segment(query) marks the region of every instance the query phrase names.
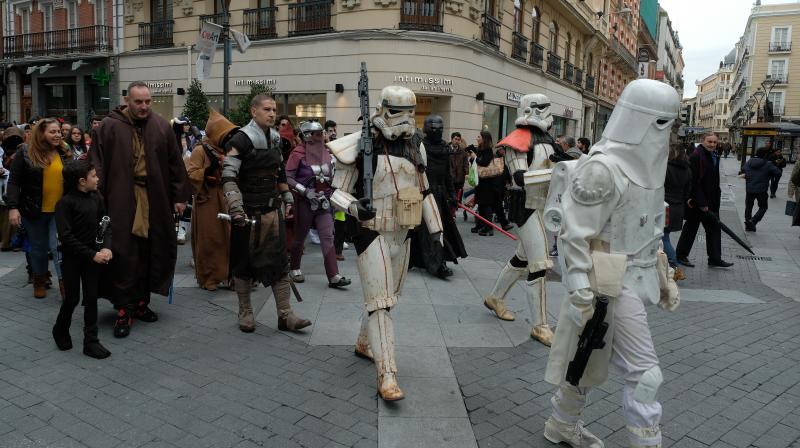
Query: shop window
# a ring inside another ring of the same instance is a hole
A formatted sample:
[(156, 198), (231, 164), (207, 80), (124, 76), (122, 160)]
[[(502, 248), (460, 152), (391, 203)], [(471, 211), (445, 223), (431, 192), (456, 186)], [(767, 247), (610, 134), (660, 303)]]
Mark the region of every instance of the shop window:
[(75, 78), (53, 78), (45, 80), (44, 84), (44, 108), (46, 112), (46, 116), (63, 118), (67, 121), (73, 123), (77, 123), (77, 90)]
[[(498, 135), (499, 136), (501, 129), (501, 112), (502, 106), (488, 103), (484, 103), (483, 122), (481, 130), (489, 131), (495, 141), (499, 141)], [(474, 141), (469, 141), (466, 143), (474, 143)]]
[(152, 111), (156, 113), (163, 118), (168, 121), (174, 118), (173, 103), (173, 95), (153, 95), (151, 105)]

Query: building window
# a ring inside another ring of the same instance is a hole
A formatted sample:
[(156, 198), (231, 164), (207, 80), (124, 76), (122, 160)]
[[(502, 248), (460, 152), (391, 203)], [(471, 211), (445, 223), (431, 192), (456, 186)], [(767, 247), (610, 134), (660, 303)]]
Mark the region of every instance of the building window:
[(524, 9), (524, 5), (522, 0), (514, 0), (514, 31), (521, 34), (524, 30), (524, 15), (523, 13)]
[(172, 0), (151, 0), (151, 21), (155, 22), (168, 21), (173, 19), (172, 11)]
[(73, 29), (78, 27), (78, 11), (77, 13), (78, 8), (77, 1), (71, 0), (66, 2), (67, 16), (67, 25), (68, 29)]
[(775, 44), (781, 47), (791, 41), (791, 27), (785, 26), (781, 27), (773, 27), (772, 32), (771, 43)]
[(534, 6), (533, 10), (532, 31), (532, 41), (538, 45), (540, 37), (540, 32), (541, 14), (538, 8)]
[(767, 76), (771, 79), (777, 79), (781, 82), (785, 82), (786, 78), (787, 60), (785, 59), (770, 59), (768, 71)]
[(100, 25), (106, 25), (106, 5), (105, 0), (95, 0), (95, 24)]
[(567, 34), (565, 48), (565, 60), (566, 62), (570, 62), (572, 41), (571, 34), (568, 32)]
[(30, 34), (31, 11), (28, 7), (20, 9), (21, 23), (21, 30), (22, 34)]
[(772, 105), (773, 116), (782, 116), (784, 113), (784, 92), (770, 92), (768, 98)]
[(52, 2), (47, 4), (41, 4), (42, 9), (43, 21), (43, 30), (46, 32), (53, 30), (53, 6)]
[(559, 31), (557, 23), (553, 21), (550, 26), (549, 47), (550, 52), (557, 55), (558, 41), (558, 33)]

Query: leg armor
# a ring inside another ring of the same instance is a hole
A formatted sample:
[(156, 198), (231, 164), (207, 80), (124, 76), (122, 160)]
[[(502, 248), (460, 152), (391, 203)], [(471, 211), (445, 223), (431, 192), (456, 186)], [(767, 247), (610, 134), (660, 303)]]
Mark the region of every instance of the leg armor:
[(500, 320), (514, 321), (515, 315), (506, 308), (505, 297), (513, 285), (524, 275), (527, 270), (527, 261), (521, 260), (515, 255), (506, 265), (502, 270), (497, 280), (493, 289), (485, 300), (484, 305), (491, 310), (495, 312)]
[(586, 397), (588, 393), (588, 388), (580, 388), (565, 384), (559, 387), (551, 400), (553, 407), (553, 412), (545, 424), (544, 435), (546, 439), (554, 443), (565, 443), (574, 448), (604, 448), (603, 442), (593, 434), (583, 427), (583, 422), (579, 420), (581, 414), (586, 404)]
[(552, 329), (548, 326), (547, 317), (546, 284), (544, 276), (547, 271), (541, 271), (529, 275), (529, 279), (526, 283), (526, 295), (531, 311), (533, 326), (531, 333), (532, 337), (548, 347), (551, 346), (553, 335)]

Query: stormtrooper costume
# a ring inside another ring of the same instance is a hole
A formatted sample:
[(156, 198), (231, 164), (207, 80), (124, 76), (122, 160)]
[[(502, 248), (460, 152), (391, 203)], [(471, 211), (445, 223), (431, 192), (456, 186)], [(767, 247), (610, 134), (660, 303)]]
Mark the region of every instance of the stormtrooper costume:
[[(548, 361), (545, 380), (559, 387), (551, 400), (553, 412), (545, 425), (544, 436), (553, 443), (565, 442), (573, 447), (603, 448), (603, 442), (584, 428), (580, 419), (589, 389), (605, 382), (610, 365), (626, 380), (623, 390), (623, 412), (631, 447), (661, 447), (660, 423), (662, 409), (656, 398), (662, 376), (646, 316), (645, 306), (649, 301), (671, 311), (678, 306), (680, 298), (665, 256), (659, 249), (665, 219), (664, 186), (670, 129), (679, 112), (680, 100), (674, 88), (654, 80), (641, 79), (628, 84), (621, 95), (599, 142), (592, 149), (589, 155), (577, 161), (561, 163), (569, 174), (562, 190), (556, 191), (559, 183), (554, 175), (545, 216), (561, 215), (549, 221), (560, 224), (559, 249), (563, 259), (563, 282), (569, 294), (561, 307), (558, 325)], [(573, 360), (581, 331), (594, 312), (595, 297), (601, 295), (609, 299), (606, 321), (609, 327), (604, 339), (606, 347), (593, 351), (577, 387), (565, 382), (568, 363)]]
[(353, 239), (358, 256), (357, 264), (364, 294), (365, 311), (355, 348), (356, 354), (375, 360), (378, 377), (378, 392), (383, 400), (390, 401), (402, 399), (404, 395), (397, 383), (394, 347), (394, 333), (390, 309), (397, 304), (408, 267), (410, 243), (408, 232), (423, 222), (432, 236), (441, 242), (442, 223), (439, 210), (429, 188), (425, 172), (426, 156), (424, 145), (417, 145), (413, 138), (415, 131), (414, 113), (416, 102), (415, 94), (405, 87), (387, 86), (381, 92), (379, 110), (370, 118), (373, 137), (373, 180), (372, 209), (367, 209), (357, 197), (363, 197), (363, 160), (359, 153), (360, 131), (328, 143), (329, 148), (337, 160), (333, 183), (335, 190), (331, 196), (331, 203), (338, 209), (343, 210), (360, 221), (359, 229)]
[(542, 221), (542, 214), (549, 187), (550, 157), (555, 151), (553, 139), (547, 132), (553, 122), (548, 98), (541, 94), (527, 94), (521, 99), (516, 122), (517, 128), (496, 145), (505, 148), (505, 161), (517, 187), (512, 193), (512, 208), (510, 217), (519, 227), (519, 241), (515, 254), (501, 271), (493, 289), (484, 301), (485, 306), (496, 313), (499, 319), (511, 321), (515, 319), (514, 314), (506, 308), (505, 297), (513, 285), (522, 278), (526, 279), (526, 294), (530, 307), (533, 320), (532, 337), (547, 346), (551, 345), (553, 333), (547, 322), (545, 273), (552, 265), (548, 252), (547, 237)]

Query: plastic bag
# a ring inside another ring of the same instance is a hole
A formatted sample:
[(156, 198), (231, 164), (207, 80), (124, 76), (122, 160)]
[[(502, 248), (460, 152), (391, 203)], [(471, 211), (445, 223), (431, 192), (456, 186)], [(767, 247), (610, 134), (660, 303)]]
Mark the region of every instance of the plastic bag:
[(479, 179), (477, 169), (477, 164), (475, 159), (473, 159), (470, 165), (469, 172), (467, 178), (467, 182), (470, 186), (475, 187), (479, 184)]

